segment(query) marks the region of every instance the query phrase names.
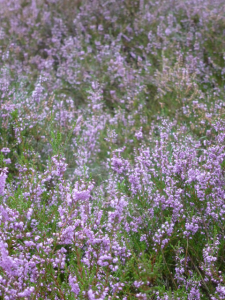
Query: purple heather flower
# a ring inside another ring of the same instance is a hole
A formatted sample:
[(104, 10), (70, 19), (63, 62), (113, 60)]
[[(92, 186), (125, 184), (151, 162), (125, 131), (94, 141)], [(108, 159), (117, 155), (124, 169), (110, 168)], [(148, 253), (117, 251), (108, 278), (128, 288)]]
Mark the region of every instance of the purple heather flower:
[(5, 191), (4, 193), (6, 181), (7, 175), (7, 168), (2, 169), (4, 170), (0, 170), (1, 171), (0, 176), (0, 196), (4, 196), (4, 195)]
[(80, 291), (79, 284), (78, 284), (76, 276), (69, 275), (69, 284), (71, 288), (71, 291), (77, 295), (78, 295)]
[(1, 151), (2, 153), (7, 154), (11, 151), (10, 150), (9, 148), (2, 148)]

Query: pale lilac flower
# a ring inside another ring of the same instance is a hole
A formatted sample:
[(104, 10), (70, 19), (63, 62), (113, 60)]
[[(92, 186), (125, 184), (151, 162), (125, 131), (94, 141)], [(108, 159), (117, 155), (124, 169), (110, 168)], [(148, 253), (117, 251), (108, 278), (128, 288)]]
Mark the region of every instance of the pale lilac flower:
[(74, 276), (70, 275), (69, 278), (69, 284), (71, 288), (71, 291), (77, 295), (78, 295), (80, 291), (79, 284), (78, 284), (76, 276)]

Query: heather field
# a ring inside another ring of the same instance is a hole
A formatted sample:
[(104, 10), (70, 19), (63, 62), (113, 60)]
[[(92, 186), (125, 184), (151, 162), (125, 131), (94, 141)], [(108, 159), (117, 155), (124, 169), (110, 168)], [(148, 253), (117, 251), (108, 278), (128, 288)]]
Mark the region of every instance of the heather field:
[(225, 6), (223, 0), (0, 0), (0, 300), (113, 300), (117, 299), (126, 300), (218, 300), (225, 299)]

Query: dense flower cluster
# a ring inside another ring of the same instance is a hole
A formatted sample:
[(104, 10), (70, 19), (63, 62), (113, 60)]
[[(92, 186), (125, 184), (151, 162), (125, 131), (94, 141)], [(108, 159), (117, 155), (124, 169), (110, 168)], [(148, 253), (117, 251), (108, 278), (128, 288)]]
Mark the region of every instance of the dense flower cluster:
[(164, 0), (154, 1), (112, 0), (79, 1), (65, 0), (0, 0), (0, 299), (8, 300), (21, 299), (85, 299), (89, 300), (122, 299), (182, 300), (225, 299), (224, 227), (225, 221), (225, 102), (224, 78), (225, 74), (224, 37), (225, 28), (224, 1), (196, 0)]

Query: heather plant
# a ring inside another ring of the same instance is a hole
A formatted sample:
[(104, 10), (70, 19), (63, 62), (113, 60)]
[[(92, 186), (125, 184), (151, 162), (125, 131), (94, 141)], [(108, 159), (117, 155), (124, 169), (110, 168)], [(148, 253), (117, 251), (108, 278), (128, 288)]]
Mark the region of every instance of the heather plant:
[(90, 299), (141, 299), (164, 300), (225, 299), (224, 229), (225, 195), (225, 115), (224, 88), (225, 58), (224, 54), (225, 8), (223, 1), (195, 0), (176, 1), (172, 0), (146, 1), (116, 0), (112, 1), (26, 0), (8, 1), (0, 0), (0, 299)]

